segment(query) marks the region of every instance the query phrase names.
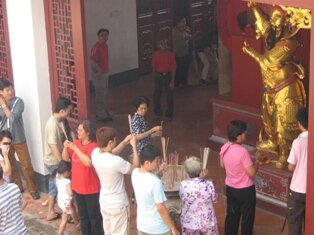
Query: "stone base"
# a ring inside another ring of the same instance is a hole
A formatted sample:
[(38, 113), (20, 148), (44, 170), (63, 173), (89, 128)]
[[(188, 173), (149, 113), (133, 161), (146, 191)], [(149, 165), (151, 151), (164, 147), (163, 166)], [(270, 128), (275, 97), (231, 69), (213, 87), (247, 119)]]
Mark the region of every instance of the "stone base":
[[(258, 202), (257, 200), (257, 206), (267, 210), (269, 210), (277, 214), (284, 216), (286, 215), (286, 205), (288, 197), (289, 187), (292, 174), (288, 169), (280, 169), (276, 168), (274, 163), (271, 163), (260, 166), (256, 178), (256, 189)], [(269, 153), (262, 153), (268, 155), (268, 158), (272, 160), (277, 160), (276, 155)]]

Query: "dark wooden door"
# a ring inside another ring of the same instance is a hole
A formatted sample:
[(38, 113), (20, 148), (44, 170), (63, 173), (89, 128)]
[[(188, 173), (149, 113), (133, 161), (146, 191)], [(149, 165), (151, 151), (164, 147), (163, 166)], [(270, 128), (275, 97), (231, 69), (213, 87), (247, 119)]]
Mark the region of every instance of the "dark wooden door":
[(138, 39), (139, 63), (139, 69), (141, 74), (151, 72), (151, 57), (153, 52), (156, 48), (156, 43), (159, 38), (168, 39), (171, 41), (171, 34), (172, 26), (173, 22), (172, 13), (173, 0), (137, 0), (137, 17)]
[(188, 24), (191, 28), (192, 34), (193, 34), (193, 38), (192, 43), (194, 47), (199, 43), (199, 41), (203, 35), (203, 34), (208, 33), (215, 32), (217, 31), (216, 20), (216, 0), (189, 0), (189, 13)]
[(160, 38), (168, 39), (171, 43), (171, 32), (174, 24), (179, 18), (186, 17), (187, 23), (191, 28), (194, 37), (191, 43), (192, 47), (196, 45), (204, 33), (207, 33), (212, 31), (216, 31), (216, 0), (137, 0), (137, 15), (138, 37), (139, 68), (141, 74), (151, 72), (151, 59), (152, 53), (156, 48), (156, 41)]

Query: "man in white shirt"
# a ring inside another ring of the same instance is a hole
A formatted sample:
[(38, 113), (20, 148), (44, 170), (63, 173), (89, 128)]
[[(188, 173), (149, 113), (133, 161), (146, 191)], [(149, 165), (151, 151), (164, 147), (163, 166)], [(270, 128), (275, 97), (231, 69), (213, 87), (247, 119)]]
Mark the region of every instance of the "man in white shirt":
[(298, 137), (298, 138), (293, 141), (292, 146), (288, 160), (288, 169), (293, 172), (293, 174), (290, 185), (290, 191), (288, 197), (288, 203), (287, 201), (288, 211), (289, 233), (291, 235), (302, 235), (302, 226), (304, 221), (305, 215), (305, 201), (306, 197), (307, 177), (307, 170), (308, 148), (308, 112), (306, 108), (301, 108), (296, 115), (299, 127), (302, 132)]
[(164, 193), (162, 182), (158, 176), (153, 173), (158, 169), (161, 153), (154, 145), (147, 145), (141, 150), (140, 159), (141, 167), (134, 169), (131, 176), (137, 204), (137, 227), (139, 235), (157, 234), (160, 235), (178, 235), (180, 234), (174, 225), (164, 204), (167, 199)]
[[(127, 235), (129, 226), (129, 203), (124, 183), (124, 174), (130, 174), (134, 168), (139, 166), (139, 158), (137, 152), (137, 145), (135, 136), (131, 135), (127, 136), (120, 144), (116, 146), (116, 135), (114, 129), (107, 127), (102, 127), (96, 131), (96, 137), (99, 148), (94, 149), (91, 156), (92, 162), (100, 181), (101, 187), (99, 200), (103, 219), (103, 225), (105, 234), (112, 234)], [(124, 147), (131, 143), (134, 155), (132, 164), (115, 154), (120, 154)]]

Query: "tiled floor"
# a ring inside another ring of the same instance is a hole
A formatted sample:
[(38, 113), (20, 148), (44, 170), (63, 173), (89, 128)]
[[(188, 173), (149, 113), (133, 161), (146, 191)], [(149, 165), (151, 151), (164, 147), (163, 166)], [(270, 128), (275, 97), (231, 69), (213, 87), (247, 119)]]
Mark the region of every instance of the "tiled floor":
[[(198, 86), (198, 79), (196, 79), (190, 81), (191, 86), (175, 90), (175, 117), (173, 122), (163, 122), (163, 135), (170, 138), (169, 147), (169, 152), (176, 151), (183, 157), (187, 155), (194, 155), (199, 156), (200, 147), (205, 147), (209, 136), (212, 130), (210, 97), (218, 97), (217, 85), (212, 85), (205, 87)], [(108, 123), (97, 123), (98, 126), (107, 125), (114, 127), (117, 132), (117, 137), (120, 141), (129, 131), (127, 115), (133, 113), (134, 110), (131, 104), (133, 99), (139, 95), (145, 95), (152, 99), (153, 82), (150, 76), (144, 76), (137, 81), (111, 88), (109, 96), (109, 107), (115, 121)], [(223, 170), (219, 167), (217, 152), (211, 151), (208, 165), (209, 177), (215, 180), (216, 189), (220, 195), (219, 200), (215, 207), (219, 225), (220, 234), (223, 234), (223, 229), (225, 213), (225, 197), (223, 196), (224, 174)], [(280, 234), (287, 235), (287, 225), (282, 233), (280, 232), (284, 219), (283, 218), (263, 210), (257, 208), (254, 231), (255, 235), (267, 234), (272, 235)], [(48, 209), (41, 207), (40, 202), (34, 201), (25, 194), (28, 198), (29, 204), (25, 212), (39, 217), (44, 216)], [(135, 205), (131, 204), (131, 215), (130, 234), (137, 234), (136, 229), (136, 212)], [(153, 120), (152, 110), (150, 111), (147, 118), (151, 126), (159, 124)], [(129, 194), (131, 191), (130, 177), (126, 177), (126, 183)], [(61, 220), (57, 220), (48, 223), (57, 227)], [(68, 234), (73, 234), (73, 225), (67, 227)], [(160, 139), (155, 139), (154, 143), (160, 147)], [(129, 155), (130, 150), (129, 148), (124, 151), (125, 156)], [(47, 197), (43, 194), (41, 202)]]

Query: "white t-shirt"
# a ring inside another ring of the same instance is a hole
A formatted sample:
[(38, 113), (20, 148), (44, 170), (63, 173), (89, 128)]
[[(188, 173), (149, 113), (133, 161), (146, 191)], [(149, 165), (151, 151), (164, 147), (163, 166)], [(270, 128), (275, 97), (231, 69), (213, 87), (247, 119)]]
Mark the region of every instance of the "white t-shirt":
[(70, 201), (72, 200), (72, 196), (70, 196), (67, 192), (67, 186), (70, 182), (71, 183), (70, 179), (64, 178), (59, 179), (59, 177), (57, 174), (56, 179), (56, 183), (58, 190), (58, 200), (66, 201)]
[(156, 203), (162, 203), (166, 201), (166, 198), (161, 180), (153, 173), (141, 173), (139, 168), (133, 169), (132, 176), (131, 176), (133, 188), (134, 188), (137, 205), (137, 229), (142, 232), (150, 234), (157, 234), (166, 233), (170, 231), (168, 227), (164, 222), (156, 208)]
[(100, 152), (100, 148), (95, 148), (92, 153), (91, 157), (93, 165), (99, 178), (101, 186), (100, 195), (100, 199), (99, 199), (101, 207), (110, 209), (117, 208), (121, 208), (125, 207), (129, 205), (127, 194), (125, 189), (124, 180), (124, 174), (127, 174), (131, 170), (131, 165), (129, 162), (118, 156), (108, 152)]
[(302, 193), (306, 193), (307, 177), (307, 169), (308, 147), (308, 131), (304, 131), (293, 141), (291, 150), (288, 159), (287, 158), (288, 163), (294, 164), (295, 168), (293, 174), (290, 185), (290, 189), (295, 192)]

